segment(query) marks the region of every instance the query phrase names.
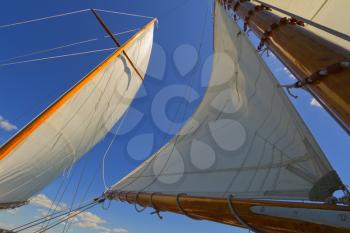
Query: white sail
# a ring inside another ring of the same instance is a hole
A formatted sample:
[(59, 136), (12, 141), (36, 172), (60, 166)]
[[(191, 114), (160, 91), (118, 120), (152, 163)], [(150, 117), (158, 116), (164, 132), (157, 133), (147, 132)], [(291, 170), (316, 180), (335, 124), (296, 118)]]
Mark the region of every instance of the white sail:
[[(260, 0), (260, 1), (271, 5), (286, 11), (317, 23), (324, 26), (331, 28), (346, 35), (350, 36), (350, 16), (349, 11), (350, 5), (350, 1), (346, 0), (309, 0), (305, 1), (297, 0)], [(340, 38), (332, 35), (326, 32), (311, 26), (308, 26), (308, 30), (309, 29), (323, 37), (329, 40), (350, 50), (350, 42)], [(274, 13), (281, 14), (276, 11), (275, 10)]]
[(136, 34), (124, 45), (115, 52), (88, 75), (78, 83), (4, 145), (0, 152), (0, 206), (6, 208), (6, 204), (21, 202), (25, 201), (39, 191), (87, 152), (106, 135), (126, 111), (138, 90), (144, 77), (140, 78), (123, 54), (124, 50), (141, 74), (145, 74), (149, 62), (153, 40), (154, 19), (148, 25)]
[(243, 198), (287, 199), (308, 200), (323, 200), (340, 187), (341, 182), (294, 108), (268, 68), (246, 36), (219, 5), (215, 11), (214, 36), (214, 47), (215, 53), (210, 84), (202, 102), (193, 116), (182, 129), (176, 137), (136, 169), (112, 187), (112, 190), (170, 194), (184, 193), (195, 196), (202, 196), (225, 197), (229, 194)]

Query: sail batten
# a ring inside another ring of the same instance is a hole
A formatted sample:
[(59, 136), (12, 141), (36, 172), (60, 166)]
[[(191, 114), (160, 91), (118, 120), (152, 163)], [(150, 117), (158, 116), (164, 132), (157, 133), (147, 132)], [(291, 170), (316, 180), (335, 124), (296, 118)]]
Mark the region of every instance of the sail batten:
[(225, 197), (231, 194), (238, 198), (285, 200), (302, 200), (323, 201), (335, 191), (342, 187), (342, 183), (283, 90), (279, 88), (277, 81), (247, 37), (240, 30), (238, 26), (226, 13), (222, 7), (215, 7), (214, 34), (214, 50), (212, 74), (208, 89), (202, 102), (193, 116), (184, 126), (178, 135), (135, 170), (113, 186), (112, 190), (119, 192), (141, 192), (154, 193), (159, 192), (171, 195), (185, 193), (189, 195), (209, 197)]
[(149, 61), (153, 40), (154, 19), (150, 22), (123, 45), (43, 112), (0, 148), (0, 203), (13, 203), (25, 201), (40, 190), (61, 173), (79, 159), (106, 135), (126, 111), (141, 85), (142, 81), (125, 57), (124, 52), (128, 55), (138, 69), (145, 75)]

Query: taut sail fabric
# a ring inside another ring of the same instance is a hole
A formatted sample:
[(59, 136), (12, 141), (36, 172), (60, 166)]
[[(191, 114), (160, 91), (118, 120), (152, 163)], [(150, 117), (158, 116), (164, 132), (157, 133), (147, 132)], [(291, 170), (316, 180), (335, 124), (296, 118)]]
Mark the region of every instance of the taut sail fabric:
[(34, 120), (1, 148), (0, 173), (0, 200), (1, 206), (6, 207), (6, 203), (19, 203), (25, 201), (38, 192), (88, 151), (106, 135), (126, 111), (138, 90), (142, 81), (125, 57), (122, 52), (124, 50), (143, 76), (145, 74), (149, 62), (153, 40), (154, 19), (145, 27), (83, 79)]
[(214, 39), (214, 47), (215, 53), (211, 78), (208, 89), (202, 102), (193, 116), (172, 140), (127, 176), (113, 186), (111, 190), (171, 194), (184, 193), (195, 196), (225, 197), (229, 194), (242, 198), (286, 199), (309, 200), (323, 200), (328, 197), (341, 186), (341, 182), (308, 130), (268, 68), (246, 36), (218, 4), (215, 8)]
[[(260, 1), (271, 5), (286, 11), (307, 19), (315, 22), (326, 27), (334, 29), (339, 32), (350, 35), (350, 16), (349, 11), (350, 5), (350, 1), (346, 0), (309, 0), (305, 1), (299, 0), (260, 0)], [(350, 51), (350, 42), (337, 37), (330, 34), (314, 27), (308, 26), (308, 30), (309, 29), (316, 33), (337, 44), (342, 46)]]

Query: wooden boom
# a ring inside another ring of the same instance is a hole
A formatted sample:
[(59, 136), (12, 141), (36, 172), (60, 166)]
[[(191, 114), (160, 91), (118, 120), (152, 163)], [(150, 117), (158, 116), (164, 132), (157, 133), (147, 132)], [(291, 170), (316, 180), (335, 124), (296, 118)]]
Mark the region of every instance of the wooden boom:
[[(185, 215), (200, 220), (208, 220), (240, 227), (243, 227), (241, 220), (257, 232), (269, 233), (273, 233), (277, 232), (282, 233), (316, 233), (350, 233), (350, 206), (345, 206), (309, 203), (256, 200), (244, 199), (231, 199), (207, 197), (199, 197), (183, 195), (167, 195), (159, 193), (145, 193), (109, 191), (105, 194), (108, 199), (113, 200), (127, 201), (128, 203), (153, 208), (158, 212), (167, 211)], [(230, 210), (229, 201), (236, 212), (240, 219), (236, 219)]]
[(245, 21), (245, 26), (250, 28), (262, 41), (262, 45), (266, 45), (284, 64), (296, 77), (300, 82), (289, 87), (305, 87), (331, 114), (340, 124), (349, 135), (350, 133), (350, 52), (343, 48), (305, 29), (302, 25), (303, 23), (296, 20), (287, 20), (278, 16), (272, 12), (266, 7), (259, 6), (246, 0), (235, 1), (231, 0), (220, 1), (224, 5), (226, 9), (232, 9), (239, 17)]

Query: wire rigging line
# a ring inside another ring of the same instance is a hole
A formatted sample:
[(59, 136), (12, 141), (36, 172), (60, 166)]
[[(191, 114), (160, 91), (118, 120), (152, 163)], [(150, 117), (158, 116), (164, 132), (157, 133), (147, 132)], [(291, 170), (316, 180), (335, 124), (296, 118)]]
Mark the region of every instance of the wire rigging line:
[[(199, 55), (200, 55), (203, 47), (205, 36), (206, 28), (208, 17), (207, 18), (209, 10), (210, 12), (210, 7), (209, 5), (205, 12), (205, 19), (200, 37), (199, 38), (199, 47), (198, 45)], [(132, 181), (121, 187), (121, 189), (123, 189), (130, 186), (131, 185), (142, 176), (147, 169), (158, 156), (161, 153), (157, 153), (157, 155), (151, 158), (150, 162), (146, 165), (146, 169), (142, 171), (140, 175), (135, 179)], [(170, 154), (164, 164), (164, 165), (161, 170), (160, 175), (166, 167), (168, 163), (179, 138), (179, 137), (178, 133), (174, 138), (174, 143), (171, 150)], [(175, 118), (178, 118), (179, 114), (183, 121), (185, 117), (185, 114), (188, 110), (189, 104), (186, 104), (184, 107), (182, 115), (181, 116), (180, 109), (181, 108), (177, 108), (175, 115)], [(192, 88), (194, 84), (194, 79), (193, 77), (190, 79), (190, 83), (188, 87), (184, 92), (183, 96), (186, 97), (191, 97), (190, 87), (191, 88)], [(193, 76), (198, 72), (200, 71), (199, 66), (200, 63), (197, 65), (192, 72), (194, 72)], [(171, 122), (168, 127), (167, 132), (171, 132), (174, 126)], [(147, 188), (153, 184), (156, 180), (155, 178), (151, 183), (144, 187), (141, 191), (145, 190)], [(167, 137), (165, 134), (163, 138), (163, 143), (165, 143)], [(160, 152), (163, 148), (167, 147), (168, 144), (164, 146), (159, 150)]]
[[(55, 47), (47, 49), (41, 50), (36, 51), (32, 52), (26, 54), (13, 57), (6, 59), (0, 60), (0, 63), (8, 62), (19, 58), (23, 58), (35, 55), (46, 53), (61, 49), (71, 47), (78, 45), (80, 45), (92, 42), (99, 40), (99, 38), (91, 38), (93, 39), (89, 39), (81, 41), (71, 43), (62, 45)], [(125, 34), (139, 30), (139, 28), (134, 28), (136, 29), (132, 29), (116, 33), (112, 34), (115, 35), (120, 35)], [(107, 35), (103, 37), (106, 38), (110, 37)]]
[(0, 61), (2, 63), (18, 59), (18, 58), (22, 58), (31, 56), (36, 55), (53, 51), (58, 50), (64, 48), (71, 47), (77, 45), (79, 45), (91, 42), (98, 40), (98, 38), (92, 38), (94, 39), (90, 39), (77, 42), (67, 44), (51, 48), (42, 50), (36, 51), (22, 55), (13, 57), (7, 59), (1, 60)]
[(24, 24), (28, 24), (29, 23), (41, 21), (55, 18), (64, 16), (71, 15), (88, 11), (91, 9), (82, 9), (84, 10), (80, 10), (64, 13), (51, 16), (44, 17), (30, 20), (22, 21), (14, 23), (4, 25), (0, 25), (0, 29), (11, 27)]
[[(84, 9), (80, 10), (74, 11), (58, 14), (54, 15), (45, 17), (28, 20), (21, 21), (13, 23), (2, 25), (0, 25), (0, 29), (2, 29), (16, 26), (30, 23), (42, 21), (60, 17), (76, 14), (86, 12), (91, 10), (89, 9)], [(131, 16), (136, 17), (152, 19), (154, 17), (144, 15), (136, 14), (129, 13), (125, 12), (114, 11), (101, 9), (94, 9), (97, 11), (115, 14)]]
[(128, 109), (125, 113), (117, 129), (114, 133), (114, 135), (107, 148), (103, 156), (102, 163), (102, 178), (105, 189), (105, 191), (109, 189), (109, 188), (106, 183), (105, 174), (105, 162), (106, 158), (109, 153), (110, 149), (114, 143), (117, 136), (122, 125), (123, 125), (124, 119), (125, 119), (127, 114), (129, 110), (129, 107)]
[(42, 58), (26, 60), (17, 62), (13, 62), (9, 63), (0, 64), (0, 67), (10, 66), (11, 65), (27, 63), (41, 61), (45, 60), (49, 60), (61, 58), (66, 57), (75, 56), (87, 54), (103, 52), (117, 49), (114, 47), (110, 48), (106, 48), (104, 49), (92, 50), (83, 52), (66, 54), (62, 55), (46, 57)]
[[(87, 164), (87, 160), (85, 160), (84, 163), (83, 167), (80, 174), (77, 186), (76, 185), (76, 189), (73, 196), (70, 207), (69, 206), (69, 211), (68, 215), (70, 215), (73, 209), (74, 203), (76, 199), (79, 189), (80, 186), (84, 175), (86, 170)], [(64, 226), (63, 232), (65, 232), (66, 226), (67, 228), (68, 221), (67, 221)]]
[(98, 197), (100, 198), (95, 198), (92, 203), (89, 204), (91, 205), (87, 205), (84, 207), (80, 207), (76, 209), (73, 213), (63, 218), (55, 223), (52, 224), (52, 225), (40, 230), (35, 232), (36, 233), (41, 233), (46, 231), (68, 220), (86, 211), (99, 204), (104, 202), (105, 200), (105, 198), (103, 197)]
[[(57, 212), (43, 217), (27, 223), (12, 229), (10, 230), (16, 232), (20, 232), (38, 225), (42, 223), (51, 221), (52, 220), (68, 214), (70, 213), (69, 210), (69, 208), (67, 208)], [(94, 198), (93, 200), (88, 202), (88, 203), (78, 207), (74, 209), (74, 211), (78, 211), (79, 210), (87, 207), (96, 203)]]
[[(132, 29), (125, 31), (117, 33), (113, 33), (113, 35), (120, 35), (132, 32), (140, 30), (140, 28), (134, 28), (136, 29)], [(111, 36), (107, 35), (106, 34), (105, 38), (109, 38)]]
[(137, 17), (144, 18), (153, 19), (154, 17), (144, 15), (136, 14), (129, 13), (123, 12), (115, 11), (100, 9), (94, 9), (94, 10), (102, 12), (115, 14), (124, 15)]

